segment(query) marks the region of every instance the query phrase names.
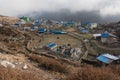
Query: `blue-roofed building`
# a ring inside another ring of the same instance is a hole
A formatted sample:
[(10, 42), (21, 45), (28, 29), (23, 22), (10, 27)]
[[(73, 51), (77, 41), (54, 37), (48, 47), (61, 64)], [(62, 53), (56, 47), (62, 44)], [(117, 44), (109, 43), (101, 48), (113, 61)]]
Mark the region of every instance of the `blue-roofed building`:
[(41, 24), (40, 20), (35, 20), (33, 26), (39, 26), (39, 24)]
[(65, 32), (58, 30), (52, 30), (52, 28), (49, 32), (52, 34), (67, 34), (67, 32)]
[(55, 31), (52, 29), (51, 29), (48, 31), (52, 34), (54, 34)]
[(63, 23), (63, 26), (61, 27), (65, 27), (63, 28), (67, 27), (67, 23)]
[(80, 31), (83, 33), (88, 33), (89, 31), (84, 29)]
[(49, 43), (44, 47), (49, 50), (53, 50), (53, 49), (57, 48), (57, 44), (53, 42)]
[(101, 36), (103, 38), (108, 38), (110, 36), (109, 33), (102, 33)]
[(107, 63), (107, 65), (110, 61), (111, 60), (107, 58), (102, 55), (101, 55), (97, 57), (97, 60), (102, 61), (100, 62)]
[(67, 23), (67, 26), (73, 26), (74, 25), (74, 21), (73, 20), (69, 20)]
[(113, 62), (114, 61), (120, 60), (120, 58), (117, 57), (113, 55), (109, 54), (101, 54), (101, 55), (97, 57), (97, 60), (105, 64), (109, 64)]
[(40, 28), (39, 31), (39, 33), (45, 33), (47, 30), (44, 28)]
[(106, 43), (107, 42), (107, 38), (110, 36), (108, 32), (105, 32), (101, 34), (101, 41), (102, 43)]
[(54, 34), (66, 34), (68, 32), (59, 31), (55, 31)]
[(84, 27), (80, 26), (79, 29), (81, 30), (86, 29)]

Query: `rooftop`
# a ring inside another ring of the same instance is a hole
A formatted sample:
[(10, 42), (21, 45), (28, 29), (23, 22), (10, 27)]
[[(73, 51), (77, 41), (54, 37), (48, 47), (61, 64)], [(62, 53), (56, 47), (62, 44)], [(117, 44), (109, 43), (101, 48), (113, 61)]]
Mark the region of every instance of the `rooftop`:
[(103, 56), (113, 60), (115, 60), (119, 59), (119, 58), (113, 55), (109, 54), (103, 54)]
[(109, 54), (101, 54), (101, 55), (97, 57), (97, 61), (98, 60), (104, 63), (108, 63), (107, 64), (112, 62), (114, 60), (118, 60), (119, 58), (113, 55)]

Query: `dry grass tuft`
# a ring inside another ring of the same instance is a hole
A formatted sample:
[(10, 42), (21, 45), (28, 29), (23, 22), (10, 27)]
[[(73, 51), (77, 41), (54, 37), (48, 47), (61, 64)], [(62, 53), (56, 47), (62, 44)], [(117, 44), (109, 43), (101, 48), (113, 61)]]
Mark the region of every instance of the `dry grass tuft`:
[(67, 67), (67, 65), (66, 65), (61, 62), (51, 58), (44, 57), (40, 57), (36, 55), (30, 55), (30, 58), (34, 61), (38, 63), (39, 67), (43, 68), (44, 69), (57, 72), (64, 73), (68, 73), (69, 69)]
[(42, 80), (38, 77), (34, 75), (36, 74), (31, 73), (33, 72), (22, 71), (14, 69), (8, 68), (0, 67), (0, 80)]
[(73, 73), (72, 73), (69, 75), (68, 76), (65, 80), (120, 80), (120, 75), (118, 75), (119, 71), (118, 73), (115, 71), (118, 71), (120, 67), (120, 65), (118, 69), (118, 66), (114, 72), (114, 74), (112, 69), (108, 67), (109, 68), (97, 68), (90, 66), (89, 66), (85, 68), (82, 68), (78, 70)]

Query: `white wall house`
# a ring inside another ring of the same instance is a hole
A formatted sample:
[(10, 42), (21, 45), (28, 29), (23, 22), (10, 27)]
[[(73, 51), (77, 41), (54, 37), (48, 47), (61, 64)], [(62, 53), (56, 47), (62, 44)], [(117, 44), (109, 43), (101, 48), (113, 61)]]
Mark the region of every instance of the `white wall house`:
[(97, 28), (98, 24), (96, 23), (91, 23), (87, 25), (88, 27), (88, 28), (92, 29)]

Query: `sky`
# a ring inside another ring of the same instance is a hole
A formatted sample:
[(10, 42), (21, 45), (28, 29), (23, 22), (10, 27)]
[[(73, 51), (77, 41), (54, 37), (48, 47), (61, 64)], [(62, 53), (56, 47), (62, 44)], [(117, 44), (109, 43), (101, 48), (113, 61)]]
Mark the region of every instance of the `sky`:
[(89, 14), (89, 12), (92, 14), (91, 12), (93, 12), (93, 14), (96, 14), (100, 16), (98, 17), (105, 18), (110, 16), (111, 17), (117, 18), (115, 17), (120, 15), (120, 0), (0, 0), (0, 15), (4, 15), (16, 17), (20, 15), (28, 14), (35, 15), (32, 13), (36, 13), (38, 15), (42, 15), (46, 16), (44, 14), (50, 15), (48, 14), (47, 13), (53, 14), (51, 13), (55, 14), (59, 12), (60, 14), (61, 12), (63, 13), (59, 15), (64, 15), (63, 11), (64, 12), (67, 11), (69, 12), (65, 14), (69, 14), (70, 13), (72, 17), (72, 13), (75, 17), (75, 14), (79, 12), (80, 13), (84, 12)]

